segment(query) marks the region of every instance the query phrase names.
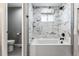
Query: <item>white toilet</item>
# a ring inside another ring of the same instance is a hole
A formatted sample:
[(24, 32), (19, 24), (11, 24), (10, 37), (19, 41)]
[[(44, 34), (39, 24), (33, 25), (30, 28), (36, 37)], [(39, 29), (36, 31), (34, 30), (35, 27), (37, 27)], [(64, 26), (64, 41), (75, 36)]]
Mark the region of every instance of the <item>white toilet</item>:
[(12, 52), (14, 49), (15, 40), (8, 40), (8, 52)]

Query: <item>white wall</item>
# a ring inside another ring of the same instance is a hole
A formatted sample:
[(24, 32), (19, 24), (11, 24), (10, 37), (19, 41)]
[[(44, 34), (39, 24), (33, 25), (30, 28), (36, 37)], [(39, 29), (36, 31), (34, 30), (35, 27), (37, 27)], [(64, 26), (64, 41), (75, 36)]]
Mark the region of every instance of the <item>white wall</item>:
[[(5, 54), (7, 53), (5, 52), (7, 49), (5, 50), (6, 46), (3, 43), (5, 43), (4, 40), (5, 39), (6, 42), (6, 39), (5, 38), (6, 38), (6, 34), (3, 33), (6, 32), (6, 30), (4, 30), (6, 28), (4, 27), (5, 25), (4, 23), (6, 21), (6, 4), (3, 3), (0, 3), (0, 57), (1, 56), (4, 49)], [(5, 35), (5, 38), (4, 38), (4, 35)], [(3, 45), (5, 46), (3, 47)]]

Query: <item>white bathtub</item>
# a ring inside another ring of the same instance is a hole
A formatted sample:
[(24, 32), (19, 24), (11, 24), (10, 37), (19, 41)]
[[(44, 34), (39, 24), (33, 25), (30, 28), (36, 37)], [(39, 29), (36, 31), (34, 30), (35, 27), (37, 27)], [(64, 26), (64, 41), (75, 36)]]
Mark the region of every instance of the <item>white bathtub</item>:
[(59, 38), (53, 38), (49, 39), (45, 38), (42, 38), (38, 39), (34, 39), (31, 43), (31, 45), (71, 45), (71, 43), (69, 42), (71, 42), (69, 38), (67, 42), (65, 39), (65, 42), (64, 40), (62, 44), (59, 42), (61, 42)]
[(41, 39), (43, 38), (39, 39), (34, 39), (30, 45), (30, 55), (33, 56), (71, 56), (72, 55), (71, 50), (71, 46), (70, 42), (66, 42), (68, 43), (64, 42), (62, 45), (58, 40), (46, 39)]

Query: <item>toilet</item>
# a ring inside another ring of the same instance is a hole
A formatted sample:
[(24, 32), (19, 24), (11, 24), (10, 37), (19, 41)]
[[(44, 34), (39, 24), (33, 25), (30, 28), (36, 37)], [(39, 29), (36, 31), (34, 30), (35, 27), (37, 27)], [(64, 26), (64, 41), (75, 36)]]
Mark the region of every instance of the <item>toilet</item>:
[(12, 52), (14, 49), (15, 40), (8, 40), (8, 52)]

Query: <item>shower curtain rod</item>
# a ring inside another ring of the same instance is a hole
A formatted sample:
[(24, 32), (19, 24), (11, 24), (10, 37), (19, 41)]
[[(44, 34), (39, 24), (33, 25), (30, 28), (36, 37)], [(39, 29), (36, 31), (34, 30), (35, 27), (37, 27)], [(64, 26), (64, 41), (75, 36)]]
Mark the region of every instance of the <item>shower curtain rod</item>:
[(33, 8), (58, 8), (62, 6), (60, 6), (33, 6)]

